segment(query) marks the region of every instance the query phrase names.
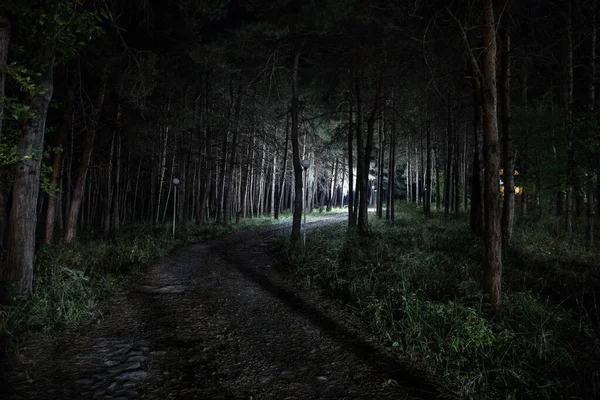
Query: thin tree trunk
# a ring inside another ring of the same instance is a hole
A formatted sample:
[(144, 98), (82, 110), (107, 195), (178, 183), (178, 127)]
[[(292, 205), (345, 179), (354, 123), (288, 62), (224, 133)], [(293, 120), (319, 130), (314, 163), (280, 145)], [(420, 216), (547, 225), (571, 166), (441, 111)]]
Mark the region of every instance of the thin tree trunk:
[(230, 100), (227, 117), (228, 125), (226, 132), (223, 136), (222, 148), (221, 153), (221, 160), (219, 168), (220, 177), (219, 177), (217, 198), (216, 221), (217, 223), (221, 223), (222, 218), (225, 205), (224, 199), (225, 193), (225, 182), (228, 148), (227, 150), (228, 142), (228, 137), (231, 123), (232, 111), (234, 104), (233, 94), (231, 90)]
[(283, 155), (283, 159), (282, 170), (279, 185), (276, 196), (276, 199), (274, 219), (278, 220), (281, 207), (281, 201), (283, 193), (286, 172), (287, 170), (288, 151), (289, 133), (289, 112), (286, 115), (286, 130), (285, 143)]
[(515, 192), (514, 177), (514, 158), (512, 146), (512, 134), (510, 128), (510, 53), (511, 49), (510, 44), (510, 28), (509, 24), (510, 0), (505, 10), (505, 23), (502, 30), (501, 37), (501, 77), (500, 94), (502, 134), (503, 156), (503, 171), (504, 193), (502, 219), (502, 232), (504, 244), (509, 244), (512, 238), (514, 219)]
[(378, 192), (377, 201), (377, 215), (380, 220), (383, 216), (383, 186), (384, 178), (383, 180), (384, 168), (384, 158), (385, 150), (384, 152), (385, 138), (384, 140), (385, 130), (384, 117), (383, 114), (379, 122), (379, 136), (378, 167), (377, 194)]
[(357, 153), (357, 182), (358, 208), (357, 222), (359, 231), (366, 232), (368, 228), (367, 223), (367, 202), (368, 168), (365, 159), (365, 150), (363, 138), (363, 125), (362, 102), (362, 74), (361, 55), (357, 52), (356, 57), (354, 75), (356, 106), (356, 131)]
[[(115, 182), (113, 197), (112, 214), (112, 228), (114, 232), (118, 232), (120, 228), (120, 217), (121, 205), (120, 201), (121, 191), (121, 163), (122, 154), (121, 147), (122, 149), (121, 143), (122, 141), (120, 133), (117, 139), (116, 159)], [(119, 104), (119, 109), (117, 117), (117, 131), (120, 122), (120, 118), (121, 114)]]
[[(224, 215), (224, 224), (231, 224), (231, 210), (233, 206), (232, 202), (233, 200), (233, 173), (235, 164), (239, 127), (240, 114), (241, 108), (242, 87), (241, 82), (238, 87), (237, 95), (235, 103), (235, 110), (232, 133), (232, 144), (230, 153), (229, 164), (227, 171), (227, 177), (225, 184), (223, 201)], [(233, 89), (231, 89), (231, 98), (233, 103)]]
[(379, 111), (382, 104), (383, 92), (383, 85), (379, 77), (377, 85), (374, 104), (367, 121), (367, 135), (364, 150), (364, 157), (363, 170), (361, 186), (362, 188), (359, 210), (358, 227), (360, 233), (365, 234), (368, 232), (368, 214), (367, 204), (369, 189), (369, 174), (375, 127), (375, 123), (378, 117)]
[(76, 239), (80, 209), (82, 199), (89, 166), (94, 146), (99, 116), (101, 112), (104, 103), (106, 87), (108, 78), (108, 69), (104, 69), (101, 85), (95, 107), (94, 113), (91, 118), (90, 129), (87, 133), (81, 156), (81, 160), (74, 187), (66, 222), (66, 230), (65, 239), (66, 243), (71, 243)]
[(167, 148), (169, 133), (169, 129), (168, 125), (165, 129), (164, 137), (162, 154), (161, 159), (158, 186), (159, 184), (158, 197), (156, 203), (156, 210), (155, 224), (158, 224), (160, 216), (162, 195), (165, 182), (165, 176), (167, 168)]
[(431, 195), (430, 197), (431, 189), (431, 174), (432, 170), (431, 143), (431, 134), (430, 129), (427, 125), (426, 130), (426, 164), (425, 179), (424, 202), (424, 216), (430, 216), (431, 208)]
[(212, 132), (210, 126), (207, 126), (206, 131), (205, 151), (207, 155), (206, 160), (206, 165), (204, 169), (204, 175), (202, 185), (202, 189), (196, 223), (199, 228), (202, 228), (206, 222), (207, 218), (207, 212), (208, 208), (207, 204), (212, 180), (212, 174), (215, 158), (212, 149)]
[(111, 210), (113, 191), (112, 183), (113, 167), (113, 156), (114, 152), (116, 131), (113, 131), (113, 134), (110, 147), (109, 156), (106, 166), (106, 180), (105, 189), (103, 197), (103, 208), (102, 215), (103, 221), (102, 223), (103, 233), (106, 237), (110, 234), (111, 224)]
[(299, 115), (298, 72), (298, 68), (301, 50), (297, 45), (293, 59), (292, 72), (292, 92), (291, 107), (290, 111), (291, 115), (291, 135), (293, 158), (293, 163), (295, 186), (295, 195), (293, 211), (293, 219), (291, 237), (291, 242), (296, 242), (300, 239), (302, 211), (302, 190), (303, 186), (302, 177), (302, 167), (300, 162), (299, 135), (298, 123)]
[(348, 160), (348, 226), (352, 227), (356, 225), (356, 218), (354, 212), (354, 197), (353, 188), (354, 184), (353, 167), (354, 160), (353, 159), (353, 101), (351, 97), (349, 100), (348, 127), (348, 140), (347, 144)]
[(451, 171), (452, 145), (452, 138), (453, 134), (452, 129), (452, 112), (450, 100), (448, 100), (447, 113), (447, 119), (448, 117), (447, 126), (447, 153), (445, 173), (444, 180), (444, 216), (448, 217), (450, 210), (450, 201), (451, 193), (450, 189)]
[(573, 230), (573, 193), (575, 182), (575, 164), (573, 146), (573, 141), (574, 131), (572, 121), (573, 87), (573, 46), (572, 9), (571, 0), (568, 0), (568, 11), (566, 24), (567, 33), (565, 47), (565, 79), (563, 93), (565, 105), (567, 132), (566, 131), (567, 141), (567, 177), (566, 200), (566, 230), (568, 234), (572, 234)]
[[(60, 129), (59, 135), (55, 143), (56, 146), (63, 146), (66, 140), (68, 130), (73, 116), (74, 94), (74, 89), (72, 84), (69, 88), (67, 95), (67, 101), (63, 116), (62, 125)], [(55, 228), (57, 209), (59, 205), (57, 197), (57, 193), (49, 194), (46, 219), (45, 242), (47, 244), (53, 244)], [(57, 151), (54, 156), (54, 159), (50, 184), (52, 188), (58, 188), (62, 173), (63, 155), (63, 151)]]
[(386, 216), (386, 220), (394, 221), (394, 204), (395, 198), (394, 194), (395, 190), (395, 171), (396, 169), (395, 160), (396, 140), (395, 123), (393, 120), (391, 124), (390, 138), (389, 159), (388, 174), (387, 197)]

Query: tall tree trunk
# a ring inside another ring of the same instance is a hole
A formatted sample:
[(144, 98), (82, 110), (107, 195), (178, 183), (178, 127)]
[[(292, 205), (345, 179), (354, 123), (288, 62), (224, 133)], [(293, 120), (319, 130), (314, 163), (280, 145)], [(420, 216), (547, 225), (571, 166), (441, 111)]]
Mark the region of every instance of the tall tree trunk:
[(223, 136), (221, 155), (221, 159), (219, 167), (219, 177), (217, 197), (216, 222), (221, 224), (225, 204), (224, 200), (225, 194), (225, 189), (226, 181), (225, 183), (228, 147), (228, 137), (231, 124), (232, 112), (234, 104), (233, 91), (230, 89), (230, 100), (227, 115), (228, 126), (224, 135)]
[(426, 166), (425, 177), (424, 200), (424, 216), (430, 216), (431, 208), (431, 174), (432, 170), (431, 145), (431, 136), (430, 127), (426, 125)]
[(493, 4), (493, 0), (481, 0), (483, 19), (482, 35), (484, 46), (482, 53), (483, 96), (483, 115), (485, 178), (484, 190), (485, 224), (485, 251), (483, 289), (491, 305), (495, 307), (499, 306), (501, 301), (502, 243), (498, 174), (500, 163), (500, 157), (497, 118), (496, 58), (496, 36)]
[(379, 111), (382, 104), (383, 92), (383, 83), (380, 78), (378, 78), (374, 104), (367, 120), (367, 135), (364, 149), (362, 178), (361, 185), (362, 190), (361, 194), (359, 208), (358, 229), (361, 234), (368, 234), (368, 196), (370, 188), (369, 185), (369, 174), (375, 127), (375, 123), (379, 115)]
[(567, 138), (567, 173), (566, 208), (566, 230), (570, 235), (573, 231), (573, 193), (575, 182), (575, 164), (573, 146), (573, 140), (574, 132), (572, 120), (573, 88), (573, 48), (572, 7), (571, 0), (569, 0), (566, 26), (567, 31), (564, 56), (565, 68), (565, 79), (563, 87), (564, 93), (563, 93), (565, 105), (565, 114), (567, 130), (566, 134)]
[(29, 298), (32, 293), (34, 253), (35, 249), (35, 237), (37, 221), (37, 203), (39, 191), (40, 172), (45, 131), (46, 118), (49, 104), (53, 93), (53, 80), (54, 50), (51, 48), (39, 49), (37, 63), (40, 67), (40, 74), (33, 77), (36, 88), (36, 93), (26, 98), (25, 102), (36, 114), (26, 118), (21, 123), (21, 133), (17, 148), (17, 155), (20, 161), (15, 164), (12, 203), (9, 223), (8, 252), (6, 260), (2, 268), (2, 279), (8, 299), (15, 298)]
[(159, 174), (158, 189), (158, 197), (156, 201), (156, 211), (155, 224), (159, 224), (160, 216), (162, 195), (164, 190), (165, 182), (165, 176), (167, 168), (167, 147), (169, 135), (170, 130), (168, 126), (164, 128), (164, 136), (162, 154), (160, 160)]
[[(528, 161), (525, 157), (521, 174), (522, 179), (521, 198), (521, 215), (523, 216), (527, 215), (527, 202), (529, 193), (528, 192), (527, 182), (528, 178)], [(528, 107), (528, 67), (529, 61), (526, 55), (523, 64), (523, 79), (521, 93), (521, 107), (526, 111)], [(528, 131), (524, 134), (528, 137)]]
[(473, 96), (473, 162), (472, 167), (473, 173), (472, 178), (471, 193), (470, 228), (473, 233), (479, 235), (483, 235), (484, 231), (484, 200), (482, 194), (483, 189), (481, 172), (482, 168), (482, 138), (483, 134), (482, 89), (480, 78), (476, 73), (478, 67), (474, 60), (469, 63), (471, 74), (475, 77), (471, 80)]
[(379, 140), (378, 163), (378, 169), (377, 192), (377, 196), (376, 200), (377, 204), (377, 215), (380, 220), (383, 216), (383, 201), (384, 163), (385, 153), (384, 149), (385, 143), (385, 120), (383, 114), (379, 121)]
[(502, 141), (503, 149), (504, 193), (502, 219), (502, 231), (504, 244), (508, 244), (511, 240), (513, 232), (515, 196), (514, 173), (514, 158), (512, 146), (512, 134), (510, 128), (510, 53), (511, 49), (510, 44), (510, 22), (509, 24), (510, 3), (508, 0), (504, 15), (505, 22), (501, 34), (501, 74), (500, 97), (501, 107)]
[[(4, 109), (5, 87), (7, 62), (11, 33), (11, 26), (10, 21), (7, 16), (0, 11), (0, 143), (2, 140), (3, 118)], [(6, 248), (8, 228), (8, 218), (9, 188), (6, 182), (6, 177), (7, 171), (0, 167), (0, 251)]]
[(112, 228), (114, 232), (119, 231), (120, 227), (120, 213), (121, 205), (120, 201), (121, 189), (121, 166), (122, 162), (121, 160), (122, 156), (121, 145), (122, 141), (120, 131), (119, 133), (119, 128), (121, 116), (121, 106), (119, 103), (116, 121), (117, 126), (116, 129), (118, 133), (116, 151), (116, 158), (115, 181), (113, 197), (112, 212)]
[(281, 201), (283, 193), (286, 172), (287, 170), (288, 151), (289, 135), (289, 112), (286, 115), (286, 129), (285, 144), (283, 154), (283, 161), (280, 179), (279, 184), (276, 195), (275, 202), (275, 208), (274, 219), (278, 220), (281, 207)]
[(451, 170), (452, 148), (452, 138), (453, 134), (452, 129), (453, 128), (452, 121), (452, 112), (451, 103), (448, 98), (447, 121), (447, 153), (446, 164), (444, 174), (444, 216), (448, 217), (450, 211), (451, 183)]
[[(74, 95), (74, 88), (72, 83), (68, 90), (66, 107), (63, 113), (63, 118), (58, 137), (55, 143), (56, 146), (63, 146), (66, 140), (67, 132), (71, 125), (71, 120), (73, 115)], [(54, 241), (54, 237), (57, 209), (59, 205), (57, 196), (54, 193), (49, 195), (46, 219), (45, 242), (47, 244), (52, 244)], [(63, 151), (57, 151), (54, 156), (52, 172), (50, 184), (52, 188), (58, 188), (62, 173)]]
[(367, 197), (368, 175), (368, 167), (365, 161), (365, 150), (363, 138), (363, 125), (362, 102), (362, 75), (361, 54), (357, 51), (355, 63), (354, 77), (355, 87), (356, 109), (356, 131), (357, 153), (357, 184), (356, 182), (358, 200), (357, 215), (358, 230), (364, 232), (368, 229), (367, 222)]
[[(233, 205), (232, 203), (233, 199), (233, 175), (235, 163), (238, 138), (240, 114), (241, 110), (242, 84), (240, 83), (238, 87), (237, 96), (235, 102), (235, 110), (232, 133), (232, 143), (229, 160), (229, 165), (227, 169), (227, 176), (225, 184), (223, 203), (224, 211), (224, 224), (231, 224), (231, 212)], [(233, 87), (231, 90), (231, 97), (233, 103)]]
[[(595, 108), (595, 95), (596, 87), (595, 83), (596, 75), (596, 57), (597, 35), (597, 2), (594, 0), (593, 5), (593, 11), (592, 33), (591, 44), (590, 77), (588, 90), (589, 98), (589, 113), (593, 116)], [(588, 183), (587, 198), (588, 196), (587, 213), (587, 236), (589, 247), (593, 249), (594, 243), (594, 223), (596, 206), (595, 208), (595, 192), (597, 184), (597, 172), (594, 166), (591, 174), (591, 178)], [(592, 165), (594, 161), (595, 161), (593, 155), (590, 160)]]
[(113, 131), (109, 154), (108, 159), (106, 165), (106, 177), (103, 198), (102, 225), (103, 233), (106, 237), (110, 234), (111, 224), (111, 209), (113, 193), (112, 181), (113, 169), (113, 158), (115, 142), (116, 131)]
[(353, 167), (354, 163), (353, 156), (353, 102), (351, 95), (349, 101), (348, 126), (348, 140), (347, 144), (348, 158), (348, 226), (352, 227), (356, 225), (356, 216), (354, 212), (354, 192), (353, 194), (354, 184)]
[(85, 140), (81, 157), (81, 161), (77, 175), (75, 184), (67, 217), (65, 240), (67, 243), (71, 243), (76, 239), (77, 233), (77, 225), (79, 217), (81, 203), (83, 196), (88, 169), (94, 145), (99, 116), (104, 102), (109, 69), (105, 69), (101, 81), (101, 85), (89, 129)]
[(207, 218), (207, 212), (208, 208), (207, 204), (212, 180), (212, 173), (214, 166), (214, 161), (215, 159), (212, 148), (212, 132), (210, 126), (207, 125), (206, 132), (205, 148), (206, 158), (206, 165), (203, 171), (204, 177), (203, 175), (202, 189), (196, 223), (199, 228), (202, 228), (206, 222)]
[(391, 126), (391, 135), (389, 155), (388, 189), (388, 194), (386, 213), (386, 219), (394, 221), (395, 217), (394, 206), (395, 208), (395, 192), (396, 170), (396, 130), (395, 121), (392, 121)]
[(301, 49), (296, 45), (293, 59), (292, 72), (292, 90), (291, 107), (290, 111), (291, 115), (291, 135), (293, 158), (294, 180), (295, 196), (293, 208), (293, 219), (291, 235), (291, 242), (297, 242), (300, 238), (303, 200), (302, 191), (303, 186), (302, 177), (302, 168), (300, 160), (299, 137), (299, 128), (298, 124), (299, 114), (298, 74), (298, 68)]

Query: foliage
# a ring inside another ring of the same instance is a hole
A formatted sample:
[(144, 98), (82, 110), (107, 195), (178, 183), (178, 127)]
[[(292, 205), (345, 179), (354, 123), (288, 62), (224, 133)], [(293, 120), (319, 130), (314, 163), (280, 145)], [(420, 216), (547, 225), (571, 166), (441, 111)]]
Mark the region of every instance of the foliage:
[[(487, 308), (480, 293), (482, 242), (470, 234), (466, 223), (459, 219), (444, 220), (439, 213), (426, 221), (412, 205), (399, 205), (398, 220), (393, 224), (376, 221), (372, 223), (370, 237), (360, 237), (340, 226), (319, 229), (308, 235), (306, 249), (286, 248), (288, 266), (308, 285), (324, 287), (331, 295), (351, 303), (390, 349), (404, 353), (430, 373), (441, 377), (441, 384), (461, 397), (480, 398), (562, 398), (570, 396), (595, 397), (600, 389), (600, 383), (595, 373), (600, 367), (600, 343), (591, 307), (585, 311), (566, 307), (561, 296), (548, 300), (541, 288), (557, 284), (560, 276), (540, 284), (539, 280), (550, 279), (550, 275), (527, 274), (531, 260), (545, 260), (544, 250), (554, 241), (554, 230), (538, 229), (529, 236), (531, 226), (522, 223), (517, 226), (514, 248), (525, 249), (526, 259), (508, 256), (505, 263), (508, 288), (501, 310), (497, 314)], [(599, 262), (600, 255), (584, 248), (563, 245), (553, 247), (561, 261), (570, 258), (581, 263)], [(577, 289), (572, 281), (562, 296), (571, 296)], [(565, 264), (563, 275), (575, 275), (569, 264)]]

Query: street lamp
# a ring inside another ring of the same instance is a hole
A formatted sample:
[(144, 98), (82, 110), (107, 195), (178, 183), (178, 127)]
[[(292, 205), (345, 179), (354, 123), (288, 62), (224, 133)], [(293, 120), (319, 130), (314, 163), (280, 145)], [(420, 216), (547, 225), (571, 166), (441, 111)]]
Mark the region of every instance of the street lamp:
[(375, 185), (372, 185), (371, 201), (374, 206), (377, 207), (376, 190), (376, 189)]
[(172, 180), (172, 184), (174, 185), (174, 200), (173, 219), (173, 239), (175, 239), (176, 223), (176, 208), (177, 202), (176, 204), (177, 188), (178, 184), (179, 186), (180, 180), (176, 177), (175, 176)]
[[(311, 162), (309, 159), (305, 159), (301, 161), (301, 164), (304, 169), (305, 174), (304, 185), (304, 190), (306, 194), (308, 193), (307, 188), (307, 170), (310, 166)], [(305, 201), (306, 195), (303, 195), (303, 205), (304, 219), (303, 228), (304, 240), (304, 244), (305, 246), (306, 234), (305, 236), (306, 216), (306, 208)]]

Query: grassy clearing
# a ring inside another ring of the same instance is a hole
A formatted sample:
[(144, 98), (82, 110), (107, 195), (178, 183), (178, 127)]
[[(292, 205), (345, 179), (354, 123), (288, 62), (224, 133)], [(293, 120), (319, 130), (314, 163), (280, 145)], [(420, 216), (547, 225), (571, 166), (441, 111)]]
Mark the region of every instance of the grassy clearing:
[[(316, 229), (307, 236), (307, 249), (286, 247), (287, 265), (306, 285), (322, 287), (334, 296), (350, 304), (367, 321), (390, 349), (402, 352), (427, 371), (439, 377), (442, 385), (459, 396), (467, 398), (566, 398), (573, 396), (596, 399), (600, 394), (600, 340), (592, 303), (571, 304), (568, 299), (577, 298), (576, 293), (590, 293), (600, 285), (594, 287), (579, 274), (589, 277), (598, 273), (600, 256), (584, 247), (557, 237), (546, 225), (521, 221), (517, 226), (514, 245), (505, 252), (505, 291), (502, 309), (498, 313), (487, 309), (480, 292), (482, 248), (481, 240), (471, 235), (465, 217), (445, 219), (437, 214), (426, 220), (414, 206), (401, 204), (395, 224), (373, 221), (370, 237), (359, 237), (346, 229), (345, 224)], [(558, 285), (562, 288), (553, 296), (548, 296), (546, 290)]]
[[(216, 237), (236, 230), (270, 225), (274, 222), (271, 218), (242, 219), (240, 224), (228, 226), (209, 224), (200, 230), (190, 223), (186, 232), (180, 232), (174, 240), (170, 225), (158, 226), (147, 224), (135, 224), (123, 228), (119, 234), (108, 239), (102, 238), (87, 238), (71, 246), (62, 244), (54, 246), (41, 246), (36, 253), (35, 267), (34, 294), (30, 300), (17, 303), (11, 306), (0, 306), (0, 339), (15, 345), (20, 337), (27, 332), (55, 332), (60, 329), (99, 315), (101, 302), (110, 297), (119, 286), (127, 285), (130, 281), (131, 277), (140, 272), (155, 259), (166, 256), (175, 248)], [(283, 216), (281, 220), (285, 221), (287, 217)]]

